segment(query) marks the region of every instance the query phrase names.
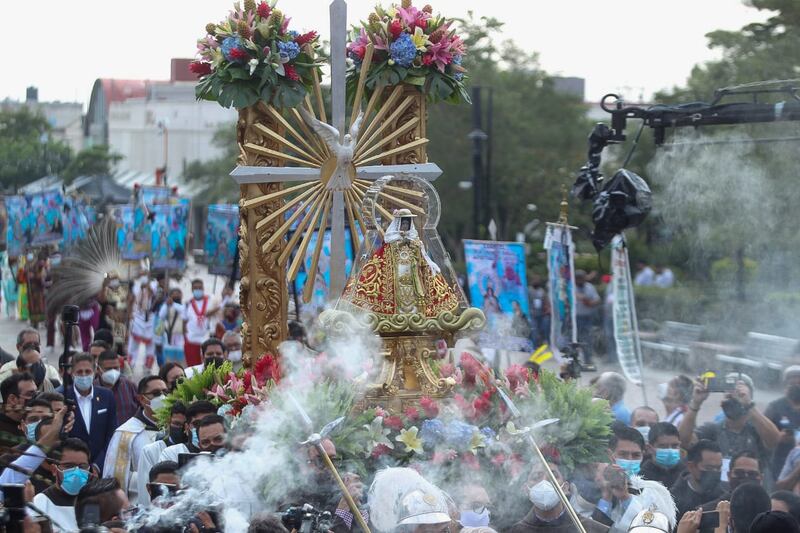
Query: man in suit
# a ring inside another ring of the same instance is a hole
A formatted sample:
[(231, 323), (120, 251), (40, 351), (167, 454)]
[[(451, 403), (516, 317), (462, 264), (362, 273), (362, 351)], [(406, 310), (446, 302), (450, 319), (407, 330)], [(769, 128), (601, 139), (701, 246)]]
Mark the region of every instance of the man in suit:
[(95, 372), (94, 359), (90, 354), (80, 353), (72, 357), (72, 386), (65, 389), (64, 394), (67, 401), (71, 400), (75, 401), (75, 423), (69, 436), (81, 439), (88, 444), (91, 452), (91, 462), (97, 465), (103, 465), (108, 444), (112, 437), (117, 426), (116, 407), (115, 401), (112, 391), (94, 384)]

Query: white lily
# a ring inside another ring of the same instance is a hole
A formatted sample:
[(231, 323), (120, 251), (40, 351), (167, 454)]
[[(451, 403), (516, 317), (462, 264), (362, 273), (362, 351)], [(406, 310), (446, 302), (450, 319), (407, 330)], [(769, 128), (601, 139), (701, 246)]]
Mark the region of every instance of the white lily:
[(259, 60), (255, 58), (253, 58), (248, 62), (250, 75), (252, 76), (259, 64)]

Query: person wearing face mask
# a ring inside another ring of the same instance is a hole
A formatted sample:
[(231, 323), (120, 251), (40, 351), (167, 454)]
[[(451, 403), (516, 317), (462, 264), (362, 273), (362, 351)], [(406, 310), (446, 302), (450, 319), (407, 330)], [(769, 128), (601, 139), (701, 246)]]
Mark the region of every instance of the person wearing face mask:
[[(569, 533), (578, 531), (571, 519), (555, 488), (550, 481), (542, 464), (537, 463), (532, 468), (525, 485), (532, 507), (526, 516), (507, 530), (507, 533)], [(567, 498), (571, 498), (571, 485), (565, 481), (558, 465), (552, 461), (548, 461), (549, 466)], [(581, 516), (580, 521), (586, 531), (590, 533), (601, 532), (606, 532), (609, 528), (592, 519)]]
[[(159, 434), (157, 439), (143, 448), (139, 459), (138, 480), (143, 480), (151, 478), (152, 468), (159, 463), (159, 456), (167, 447), (184, 443), (187, 437), (184, 431), (186, 423), (187, 408), (182, 402), (177, 401), (171, 406), (169, 424), (165, 430)], [(149, 507), (151, 502), (152, 492), (149, 488), (145, 493), (139, 492), (137, 506), (142, 507)]]
[(184, 367), (179, 363), (171, 361), (166, 363), (159, 371), (159, 376), (166, 382), (170, 392), (174, 391), (179, 383), (185, 378), (185, 374)]
[[(128, 354), (132, 361), (132, 366), (134, 370), (143, 364), (146, 369), (151, 369), (155, 360), (155, 344), (153, 339), (155, 332), (155, 316), (152, 309), (155, 298), (155, 279), (152, 284), (148, 275), (145, 271), (132, 285), (131, 292), (133, 297), (128, 340)], [(141, 354), (143, 348), (145, 355), (144, 362), (141, 361)]]
[[(21, 422), (20, 427), (26, 435), (26, 442), (19, 444), (12, 449), (10, 453), (3, 454), (0, 458), (0, 464), (10, 464), (22, 454), (26, 454), (29, 448), (37, 443), (46, 427), (53, 423), (54, 412), (49, 402), (35, 398), (26, 403), (25, 416)], [(42, 463), (30, 479), (36, 492), (44, 491), (55, 479), (48, 463)]]
[(629, 478), (640, 473), (641, 464), (644, 456), (644, 451), (645, 443), (641, 433), (633, 428), (615, 422), (612, 426), (612, 436), (609, 441), (608, 453), (612, 464), (616, 465), (625, 472)]
[(764, 413), (781, 432), (780, 440), (775, 448), (772, 459), (772, 472), (776, 474), (781, 472), (790, 451), (796, 446), (800, 430), (800, 365), (794, 365), (786, 368), (782, 375), (784, 390), (784, 396), (770, 403)]
[(183, 441), (166, 447), (161, 453), (157, 462), (170, 461), (178, 462), (180, 454), (187, 453), (198, 453), (202, 450), (199, 447), (199, 439), (197, 431), (197, 427), (202, 419), (209, 415), (217, 414), (217, 408), (209, 402), (204, 400), (199, 400), (189, 405), (186, 411), (186, 421), (184, 429), (185, 436)]
[(221, 366), (227, 359), (228, 353), (223, 343), (219, 340), (215, 338), (209, 338), (201, 346), (202, 360), (201, 364), (185, 368), (186, 379), (190, 379), (195, 375), (203, 372), (208, 366), (212, 365)]
[[(159, 310), (159, 325), (160, 333), (157, 329), (156, 335), (161, 337), (163, 356), (165, 361), (174, 362), (184, 360), (184, 347), (185, 343), (184, 328), (184, 316), (186, 312), (181, 290), (173, 287), (170, 291), (166, 300)], [(160, 367), (164, 366), (159, 362)]]
[(648, 435), (648, 457), (642, 464), (640, 474), (644, 479), (661, 482), (667, 488), (672, 487), (685, 470), (685, 464), (682, 460), (681, 456), (679, 432), (675, 426), (666, 422), (659, 422), (653, 426)]
[(242, 338), (240, 333), (236, 331), (227, 331), (221, 339), (227, 353), (227, 360), (232, 363), (234, 372), (238, 372), (243, 366), (242, 357)]
[(488, 527), (491, 520), (491, 513), (490, 509), (491, 503), (490, 498), (486, 490), (483, 486), (475, 484), (467, 484), (461, 491), (459, 506), (460, 515), (459, 522), (462, 527), (467, 528)]
[(693, 383), (691, 379), (682, 374), (673, 378), (668, 382), (659, 384), (659, 398), (663, 403), (666, 415), (664, 421), (672, 424), (676, 427), (679, 427), (688, 408), (688, 404), (692, 397)]
[(240, 315), (240, 307), (235, 301), (229, 301), (224, 305), (221, 319), (216, 323), (214, 336), (220, 339), (222, 339), (227, 332), (239, 332), (241, 328), (242, 322)]
[(117, 428), (109, 444), (103, 468), (103, 478), (116, 478), (120, 485), (127, 494), (130, 501), (136, 503), (137, 495), (146, 491), (147, 478), (137, 481), (139, 465), (139, 461), (143, 448), (154, 441), (158, 432), (158, 426), (156, 420), (156, 411), (163, 407), (165, 398), (168, 391), (166, 384), (159, 376), (146, 376), (140, 380), (137, 389), (137, 400), (140, 406), (135, 415)]
[(37, 391), (42, 392), (55, 392), (55, 387), (61, 385), (60, 377), (56, 368), (48, 364), (43, 360), (40, 353), (35, 345), (27, 345), (23, 350), (22, 354), (16, 359), (16, 372), (26, 372), (32, 375), (37, 386)]
[(670, 491), (674, 498), (678, 511), (678, 518), (682, 517), (687, 511), (692, 510), (706, 503), (717, 499), (724, 493), (720, 485), (722, 464), (722, 454), (717, 443), (707, 440), (700, 440), (689, 450), (686, 460), (687, 470), (673, 486)]
[(202, 364), (202, 354), (201, 347), (204, 341), (208, 338), (210, 330), (210, 319), (220, 310), (210, 300), (209, 296), (205, 295), (203, 281), (195, 278), (192, 282), (192, 298), (185, 306), (183, 318), (185, 338), (184, 353), (187, 365), (193, 366)]
[(96, 372), (93, 357), (86, 353), (78, 353), (71, 358), (71, 365), (72, 385), (64, 390), (65, 400), (74, 402), (75, 423), (68, 436), (82, 439), (88, 444), (91, 451), (91, 462), (98, 465), (103, 464), (108, 443), (111, 439), (117, 426), (116, 411), (116, 406), (113, 394), (109, 389), (94, 385)]
[(90, 451), (87, 445), (79, 439), (73, 438), (67, 438), (58, 449), (59, 458), (55, 465), (57, 483), (51, 486), (42, 492), (37, 493), (33, 500), (33, 504), (56, 522), (64, 529), (59, 529), (54, 526), (54, 531), (78, 531), (78, 527), (74, 508), (77, 495), (92, 477), (90, 466)]
[(709, 392), (705, 385), (699, 381), (695, 384), (692, 401), (679, 429), (683, 448), (687, 449), (698, 440), (707, 439), (718, 443), (723, 455), (723, 481), (727, 481), (730, 458), (738, 452), (746, 450), (755, 454), (765, 469), (766, 477), (772, 479), (769, 470), (769, 455), (779, 442), (782, 435), (777, 427), (757, 408), (752, 400), (753, 388), (752, 378), (744, 374), (729, 374), (725, 379), (738, 379), (733, 390), (725, 393), (721, 405), (725, 418), (719, 422), (709, 422), (695, 430), (696, 418), (702, 404), (709, 396)]
[(25, 440), (25, 434), (20, 428), (20, 424), (25, 415), (25, 404), (36, 395), (36, 387), (33, 376), (27, 373), (18, 373), (10, 376), (0, 383), (0, 394), (3, 400), (2, 409), (0, 416), (0, 446), (7, 448), (13, 447), (20, 442)]
[[(716, 510), (718, 505), (722, 501), (730, 501), (732, 498), (732, 493), (740, 486), (747, 484), (751, 484), (761, 486), (763, 481), (763, 477), (761, 473), (761, 466), (758, 459), (751, 452), (743, 451), (732, 458), (728, 475), (728, 488), (724, 493), (714, 500), (702, 505), (702, 512), (711, 512)], [(698, 530), (702, 533), (713, 533), (713, 528), (705, 528)]]
[(648, 406), (641, 406), (634, 409), (631, 414), (631, 423), (629, 425), (641, 433), (645, 442), (648, 442), (649, 438), (649, 433), (652, 427), (659, 422), (659, 417), (657, 412)]
[(110, 389), (114, 397), (117, 416), (117, 424), (121, 425), (136, 414), (139, 405), (137, 401), (137, 388), (130, 380), (121, 374), (121, 362), (116, 353), (110, 350), (105, 350), (97, 358), (97, 365), (98, 369), (95, 385)]

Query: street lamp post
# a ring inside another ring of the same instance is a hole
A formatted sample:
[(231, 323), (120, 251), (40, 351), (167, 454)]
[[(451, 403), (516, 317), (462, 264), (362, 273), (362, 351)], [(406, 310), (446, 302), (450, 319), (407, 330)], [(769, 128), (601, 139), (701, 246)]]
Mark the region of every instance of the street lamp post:
[(485, 221), (483, 214), (484, 210), (483, 206), (484, 182), (483, 144), (487, 140), (488, 136), (482, 129), (481, 87), (475, 86), (472, 90), (472, 116), (473, 128), (467, 137), (472, 141), (473, 191), (473, 235), (476, 239), (480, 237), (480, 227)]

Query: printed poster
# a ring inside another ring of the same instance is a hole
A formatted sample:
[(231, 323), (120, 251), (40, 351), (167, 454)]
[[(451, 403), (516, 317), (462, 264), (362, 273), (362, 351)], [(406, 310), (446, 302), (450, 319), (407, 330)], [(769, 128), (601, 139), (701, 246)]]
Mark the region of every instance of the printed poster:
[(91, 223), (87, 214), (88, 205), (83, 200), (74, 198), (66, 198), (64, 205), (63, 219), (64, 235), (64, 247), (68, 248), (76, 244), (82, 239), (86, 237), (88, 229)]
[(623, 236), (617, 234), (611, 242), (611, 256), (614, 336), (616, 343), (618, 359), (626, 378), (634, 384), (641, 385), (642, 381), (642, 354), (640, 345), (636, 315), (634, 294), (627, 248)]
[(527, 293), (525, 249), (523, 243), (511, 242), (464, 240), (465, 256), (471, 305), (483, 309), (489, 325), (481, 336), (481, 345), (497, 349), (517, 351), (531, 351), (533, 347), (531, 337), (530, 316)]
[(570, 230), (567, 226), (550, 225), (547, 230), (544, 246), (547, 251), (548, 277), (551, 305), (551, 330), (550, 347), (555, 357), (560, 360), (565, 349), (572, 343), (577, 343), (576, 311), (575, 305), (574, 254), (574, 249)]
[(31, 246), (38, 246), (61, 243), (63, 236), (63, 226), (62, 215), (64, 203), (64, 198), (61, 190), (56, 189), (25, 195), (26, 208), (29, 212), (30, 242)]
[[(119, 205), (111, 208), (111, 215), (114, 219), (116, 227), (116, 235), (117, 245), (121, 253), (123, 259), (129, 261), (140, 260), (147, 256), (150, 250), (135, 241), (134, 230), (134, 211), (132, 205)], [(147, 243), (149, 247), (149, 240)]]
[(0, 251), (5, 251), (7, 247), (8, 235), (9, 231), (8, 224), (8, 218), (4, 198), (0, 196)]
[(178, 204), (162, 205), (155, 205), (150, 208), (151, 218), (151, 240), (150, 265), (152, 269), (184, 270), (186, 266), (186, 249), (188, 241), (188, 229), (190, 205), (188, 200), (181, 199)]
[(24, 254), (28, 242), (30, 238), (30, 227), (31, 221), (29, 217), (29, 213), (26, 209), (26, 202), (24, 196), (5, 196), (5, 206), (8, 218), (8, 223), (6, 231), (8, 257), (16, 257)]
[(208, 212), (204, 245), (204, 250), (209, 274), (228, 276), (232, 273), (237, 246), (237, 239), (239, 227), (239, 210), (238, 205), (217, 204), (208, 206)]
[(155, 205), (159, 205), (170, 204), (172, 196), (170, 188), (158, 186), (143, 186), (141, 189), (141, 196), (144, 203), (148, 208)]
[[(308, 276), (311, 269), (314, 251), (318, 240), (318, 230), (312, 234), (303, 262), (303, 266), (297, 275), (294, 284), (294, 289), (296, 297), (295, 301), (300, 305), (302, 309), (316, 315), (324, 309), (329, 301), (330, 273), (330, 266), (331, 254), (330, 250), (331, 236), (331, 230), (326, 230), (324, 234), (324, 240), (316, 271), (312, 274), (314, 278), (314, 286), (310, 302), (303, 303), (303, 294)], [(344, 234), (345, 239), (346, 261), (345, 266), (347, 279), (349, 277), (353, 261), (351, 233), (347, 229)]]

